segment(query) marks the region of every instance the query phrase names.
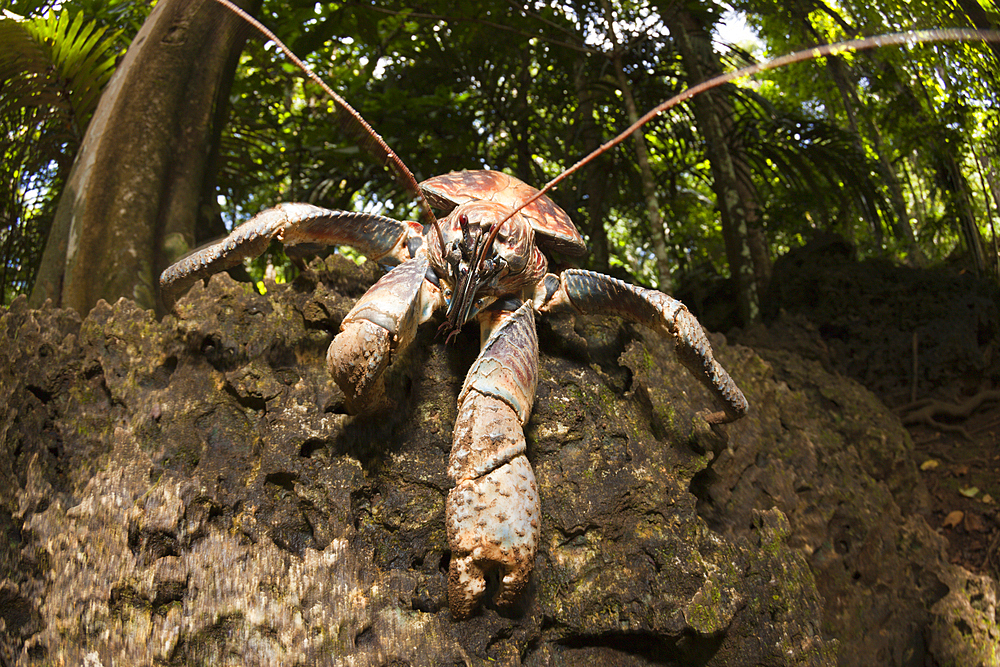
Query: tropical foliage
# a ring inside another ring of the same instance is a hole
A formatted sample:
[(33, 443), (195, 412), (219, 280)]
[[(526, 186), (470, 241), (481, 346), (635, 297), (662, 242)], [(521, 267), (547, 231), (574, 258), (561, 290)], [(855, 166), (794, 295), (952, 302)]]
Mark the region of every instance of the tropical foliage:
[(0, 286), (6, 303), (13, 294), (30, 289), (61, 188), (104, 86), (113, 73), (122, 32), (110, 30), (82, 11), (48, 9), (46, 13), (26, 18), (6, 9), (0, 19), (0, 184), (0, 231)]
[[(815, 61), (734, 86), (696, 106), (679, 107), (644, 127), (645, 148), (626, 141), (572, 178), (553, 194), (590, 240), (586, 265), (651, 285), (670, 286), (691, 273), (729, 276), (732, 263), (747, 255), (749, 282), (766, 281), (770, 258), (822, 231), (843, 234), (865, 254), (917, 263), (961, 256), (974, 271), (994, 271), (998, 155), (996, 53), (988, 45), (962, 44), (892, 49)], [(894, 30), (943, 26), (993, 27), (997, 16), (963, 1), (840, 3), (748, 1), (737, 3), (760, 39), (730, 45), (720, 36), (726, 5), (613, 0), (525, 4), (471, 0), (319, 4), (302, 0), (265, 0), (259, 16), (367, 119), (420, 178), (459, 168), (498, 168), (540, 185), (628, 125), (630, 101), (641, 112), (696, 81), (693, 73), (719, 71), (813, 44)], [(23, 9), (27, 19), (0, 21), (0, 53), (12, 53), (5, 45), (20, 42), (35, 75), (17, 75), (25, 63), (1, 70), (4, 170), (30, 135), (32, 158), (21, 161), (3, 193), (2, 250), (5, 296), (31, 288), (31, 272), (56, 195), (92, 107), (74, 107), (74, 99), (91, 103), (120, 47), (113, 37), (98, 35), (110, 12), (121, 10), (127, 36), (136, 25), (133, 6), (67, 1), (54, 19)], [(331, 123), (332, 103), (263, 40), (251, 39), (239, 62), (230, 100), (230, 122), (221, 139), (216, 202), (229, 226), (278, 201), (305, 200), (336, 208), (376, 207), (396, 216), (412, 214), (408, 198)], [(722, 203), (734, 192), (744, 204), (736, 220), (727, 219)], [(49, 97), (31, 97), (26, 87), (44, 84), (57, 71)], [(690, 47), (714, 34), (714, 48)], [(723, 130), (716, 136), (707, 126), (713, 117)]]

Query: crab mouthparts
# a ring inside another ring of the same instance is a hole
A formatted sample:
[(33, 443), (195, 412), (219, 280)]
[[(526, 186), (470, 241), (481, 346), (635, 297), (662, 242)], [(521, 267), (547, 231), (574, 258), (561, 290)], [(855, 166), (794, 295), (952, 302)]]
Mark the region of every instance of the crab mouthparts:
[(487, 244), (492, 245), (493, 233), (485, 234), (480, 226), (471, 226), (466, 215), (460, 215), (459, 220), (463, 235), (462, 242), (453, 242), (446, 258), (448, 264), (451, 281), (454, 286), (452, 297), (447, 309), (446, 320), (439, 328), (439, 332), (446, 332), (446, 345), (454, 338), (468, 319), (475, 303), (478, 290), (487, 284), (500, 273), (506, 263), (494, 250), (489, 258), (485, 257), (487, 250)]

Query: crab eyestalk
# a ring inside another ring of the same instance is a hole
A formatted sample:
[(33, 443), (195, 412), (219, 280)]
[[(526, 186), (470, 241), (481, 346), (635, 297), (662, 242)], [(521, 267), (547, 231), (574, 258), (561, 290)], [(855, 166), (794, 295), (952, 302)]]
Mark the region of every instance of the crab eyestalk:
[(484, 234), (482, 227), (470, 225), (466, 215), (460, 215), (459, 222), (462, 232), (462, 242), (452, 242), (450, 249), (445, 258), (448, 264), (450, 281), (453, 286), (453, 292), (449, 303), (445, 321), (438, 330), (448, 333), (444, 342), (449, 343), (469, 318), (477, 299), (478, 291), (496, 277), (507, 264), (491, 247), (496, 234), (492, 228), (488, 234)]

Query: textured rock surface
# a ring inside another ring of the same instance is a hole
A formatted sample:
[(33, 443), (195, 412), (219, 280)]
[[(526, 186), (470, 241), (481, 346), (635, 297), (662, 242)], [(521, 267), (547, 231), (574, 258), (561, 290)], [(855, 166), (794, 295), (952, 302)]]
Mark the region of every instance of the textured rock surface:
[[(824, 600), (824, 630), (841, 640), (840, 665), (999, 665), (1000, 626), (996, 603), (996, 581), (975, 575), (948, 562), (945, 539), (921, 517), (927, 506), (926, 491), (916, 469), (910, 438), (895, 416), (868, 391), (850, 379), (824, 371), (820, 361), (808, 360), (785, 350), (765, 347), (774, 342), (758, 330), (752, 337), (757, 351), (772, 367), (776, 383), (763, 385), (768, 393), (755, 400), (769, 407), (756, 414), (760, 421), (739, 435), (734, 447), (722, 455), (699, 487), (701, 515), (719, 532), (740, 534), (755, 507), (776, 507), (786, 514), (793, 528), (788, 544), (806, 555)], [(792, 338), (792, 348), (810, 349), (809, 343)], [(805, 332), (798, 322), (789, 322), (786, 331)]]
[[(899, 510), (921, 499), (904, 432), (867, 392), (796, 357), (763, 361), (749, 350), (718, 345), (717, 353), (755, 406), (748, 418), (713, 432), (695, 413), (715, 406), (664, 345), (608, 320), (542, 323), (538, 398), (525, 434), (543, 505), (542, 539), (530, 585), (514, 609), (485, 608), (463, 623), (450, 619), (446, 592), (449, 557), (444, 522), (448, 452), (462, 377), (477, 352), (472, 332), (447, 349), (425, 327), (413, 351), (392, 367), (385, 391), (400, 400), (392, 411), (366, 418), (343, 415), (343, 397), (324, 371), (325, 350), (341, 319), (375, 274), (332, 258), (318, 275), (259, 295), (221, 275), (194, 289), (162, 323), (127, 301), (100, 305), (83, 321), (71, 311), (30, 311), (18, 300), (0, 320), (0, 529), (0, 664), (352, 664), (572, 664), (833, 665), (839, 637), (841, 663), (884, 654), (888, 664), (924, 664), (911, 652), (928, 645), (937, 657), (957, 648), (949, 632), (991, 632), (984, 610), (979, 616), (948, 598), (967, 577), (939, 562), (940, 541), (924, 524)], [(995, 609), (995, 591), (986, 580), (976, 604)]]

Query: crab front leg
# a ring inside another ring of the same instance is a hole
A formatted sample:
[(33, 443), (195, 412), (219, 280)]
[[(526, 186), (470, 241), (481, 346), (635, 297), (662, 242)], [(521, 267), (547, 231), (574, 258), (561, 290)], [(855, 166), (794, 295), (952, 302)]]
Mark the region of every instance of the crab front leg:
[(726, 423), (741, 418), (749, 407), (746, 398), (725, 369), (716, 361), (704, 330), (696, 319), (681, 302), (655, 290), (635, 286), (609, 276), (589, 271), (574, 269), (565, 271), (558, 276), (550, 274), (545, 278), (544, 289), (540, 290), (540, 312), (551, 312), (568, 308), (571, 312), (612, 314), (649, 327), (664, 335), (669, 335), (675, 342), (675, 350), (681, 363), (718, 398), (724, 410), (709, 414), (705, 419), (711, 423)]
[(345, 395), (345, 403), (349, 412), (357, 413), (384, 408), (384, 387), (383, 372), (390, 363), (393, 355), (402, 351), (412, 342), (418, 326), (429, 319), (435, 309), (444, 303), (440, 289), (429, 280), (429, 264), (426, 255), (421, 255), (396, 267), (376, 282), (354, 306), (342, 322), (339, 333), (332, 342), (327, 353), (328, 370)]
[(446, 502), (447, 535), (452, 553), (449, 577), (449, 604), (454, 618), (466, 618), (472, 611), (486, 590), (485, 573), (498, 567), (501, 575), (497, 603), (502, 605), (514, 602), (525, 587), (533, 567), (540, 527), (540, 505), (535, 478), (527, 458), (523, 427), (530, 415), (537, 382), (538, 347), (531, 302), (525, 302), (514, 310), (495, 308), (479, 315), (484, 341), (479, 357), (467, 375), (460, 397), (448, 474), (455, 483)]
[(410, 247), (419, 245), (422, 232), (420, 225), (398, 221), (387, 217), (365, 213), (354, 213), (328, 209), (302, 203), (285, 203), (261, 212), (235, 229), (226, 238), (194, 251), (166, 269), (160, 276), (161, 295), (166, 306), (169, 310), (181, 293), (197, 281), (233, 267), (246, 259), (259, 256), (274, 239), (289, 245), (301, 243), (316, 243), (328, 245), (351, 245), (373, 260), (389, 260), (393, 264), (405, 261), (414, 255)]

